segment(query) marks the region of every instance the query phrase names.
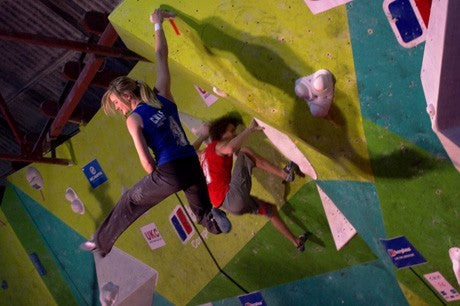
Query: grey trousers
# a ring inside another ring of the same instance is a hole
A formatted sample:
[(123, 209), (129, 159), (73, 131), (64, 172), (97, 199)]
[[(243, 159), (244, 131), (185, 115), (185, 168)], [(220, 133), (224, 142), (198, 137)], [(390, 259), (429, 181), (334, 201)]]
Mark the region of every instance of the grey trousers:
[(95, 243), (100, 254), (104, 256), (109, 253), (118, 237), (137, 219), (148, 210), (172, 194), (181, 190), (185, 192), (186, 197), (190, 207), (197, 219), (197, 222), (208, 228), (209, 232), (217, 234), (221, 230), (215, 228), (215, 224), (210, 221), (212, 208), (207, 189), (207, 185), (198, 159), (196, 155), (190, 157), (180, 158), (160, 166), (154, 171), (146, 176), (123, 194), (108, 216), (100, 226), (93, 237)]
[(252, 186), (252, 170), (256, 164), (243, 152), (241, 151), (237, 154), (237, 158), (234, 166), (228, 191), (222, 205), (224, 209), (235, 215), (240, 215), (249, 213), (253, 214), (257, 214), (259, 209), (259, 204), (250, 194)]

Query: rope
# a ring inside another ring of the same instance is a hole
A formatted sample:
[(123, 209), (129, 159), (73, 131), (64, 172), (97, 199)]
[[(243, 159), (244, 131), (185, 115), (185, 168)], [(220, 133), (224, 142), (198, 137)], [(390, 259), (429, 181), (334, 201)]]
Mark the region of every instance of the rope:
[(187, 216), (190, 221), (191, 222), (201, 241), (205, 247), (211, 258), (218, 269), (220, 273), (222, 273), (228, 279), (244, 292), (249, 293), (246, 289), (245, 289), (239, 284), (221, 268), (202, 236), (198, 230), (197, 226), (196, 225), (193, 221), (185, 206), (180, 198), (176, 192), (175, 194)]

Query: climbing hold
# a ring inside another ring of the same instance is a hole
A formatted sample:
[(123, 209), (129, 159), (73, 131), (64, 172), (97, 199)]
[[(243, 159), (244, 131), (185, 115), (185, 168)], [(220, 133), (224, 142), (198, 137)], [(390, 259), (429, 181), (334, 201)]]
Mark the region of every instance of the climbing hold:
[(459, 285), (460, 285), (460, 248), (456, 247), (453, 247), (449, 249), (449, 255), (452, 262), (452, 266), (453, 268), (454, 274)]
[(429, 115), (431, 119), (431, 121), (434, 117), (436, 113), (435, 109), (433, 105), (433, 104), (430, 103), (427, 107), (426, 110)]
[(100, 293), (100, 299), (101, 305), (106, 306), (114, 305), (118, 297), (119, 291), (119, 286), (118, 286), (111, 282), (108, 282), (101, 288)]
[(68, 187), (65, 194), (65, 198), (71, 203), (71, 207), (72, 211), (78, 214), (84, 214), (85, 212), (85, 207), (81, 200), (78, 197), (74, 190), (70, 187)]
[(314, 74), (297, 79), (295, 85), (295, 91), (297, 96), (307, 101), (307, 103), (313, 116), (318, 117), (323, 117), (327, 116), (329, 110), (334, 96), (334, 80), (332, 75), (327, 69), (322, 69), (315, 72)]
[(215, 87), (213, 87), (213, 92), (217, 95), (221, 97), (228, 97), (228, 94), (221, 90)]
[(36, 168), (32, 167), (28, 167), (26, 171), (26, 178), (29, 184), (34, 188), (40, 191), (43, 200), (45, 200), (44, 194), (42, 190), (43, 190), (43, 186), (44, 184), (43, 179), (40, 173)]

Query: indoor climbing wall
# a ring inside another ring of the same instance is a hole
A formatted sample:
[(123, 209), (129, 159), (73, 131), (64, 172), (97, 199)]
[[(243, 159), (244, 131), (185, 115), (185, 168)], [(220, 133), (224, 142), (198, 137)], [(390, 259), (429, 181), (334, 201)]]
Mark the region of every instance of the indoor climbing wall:
[[(126, 0), (109, 17), (126, 46), (154, 62), (154, 32), (148, 16), (160, 5), (177, 13), (177, 33), (167, 20), (163, 25), (168, 40), (173, 92), (189, 137), (193, 141), (200, 123), (231, 112), (240, 114), (247, 125), (254, 116), (266, 127), (266, 132), (251, 136), (247, 144), (279, 166), (292, 158), (301, 162), (306, 176), (286, 186), (277, 179), (255, 170), (253, 194), (278, 205), (281, 216), (295, 234), (307, 233), (306, 252), (300, 253), (261, 216), (229, 216), (234, 228), (229, 234), (213, 236), (200, 226), (193, 230), (177, 197), (170, 197), (138, 219), (117, 241), (115, 256), (127, 264), (118, 265), (113, 277), (101, 270), (111, 266), (109, 261), (95, 264), (92, 255), (78, 249), (79, 244), (89, 238), (125, 190), (144, 175), (122, 117), (105, 117), (101, 110), (78, 135), (57, 149), (57, 156), (73, 159), (77, 166), (68, 167), (34, 164), (44, 180), (42, 194), (26, 182), (26, 168), (11, 176), (1, 209), (0, 220), (6, 220), (7, 226), (0, 225), (1, 242), (11, 240), (23, 247), (22, 260), (27, 261), (27, 254), (36, 253), (48, 275), (33, 275), (45, 294), (58, 304), (71, 299), (77, 304), (97, 304), (100, 290), (134, 298), (133, 292), (155, 287), (154, 304), (201, 304), (236, 305), (247, 292), (259, 292), (268, 305), (331, 304), (373, 304), (441, 303), (418, 276), (438, 271), (455, 287), (456, 283), (448, 253), (449, 248), (459, 246), (458, 225), (459, 176), (431, 128), (420, 79), (423, 42), (404, 48), (386, 16), (382, 1), (354, 0), (336, 7), (312, 8), (312, 1), (231, 1), (201, 2)], [(335, 94), (328, 118), (313, 118), (305, 101), (295, 96), (295, 80), (324, 68), (335, 76)], [(379, 239), (405, 235), (429, 262), (412, 269), (395, 270)], [(141, 62), (129, 74), (152, 85), (155, 80), (155, 64)], [(0, 291), (0, 297), (19, 295), (10, 273), (0, 277), (12, 284)], [(11, 271), (11, 259), (0, 263), (0, 271)], [(118, 278), (133, 271), (130, 287)], [(72, 204), (77, 196), (84, 208), (84, 214), (78, 205)], [(87, 179), (83, 170), (95, 166)], [(29, 260), (22, 269), (33, 269)]]
[[(325, 14), (320, 14), (313, 17), (308, 8), (301, 2), (267, 1), (262, 8), (255, 2), (224, 1), (215, 5), (180, 4), (173, 1), (166, 1), (162, 7), (176, 11), (179, 18), (175, 21), (181, 35), (176, 35), (172, 27), (165, 23), (165, 30), (169, 38), (170, 56), (171, 60), (197, 76), (196, 83), (203, 79), (212, 84), (201, 86), (209, 91), (213, 86), (228, 94), (227, 100), (240, 109), (293, 137), (307, 154), (312, 163), (324, 165), (317, 170), (319, 177), (330, 179), (370, 180), (370, 171), (360, 114), (360, 109), (354, 71), (352, 54), (345, 7), (341, 6)], [(152, 28), (148, 18), (149, 14), (159, 3), (148, 1), (125, 1), (112, 14), (110, 18), (117, 31), (130, 48), (150, 59), (155, 59), (151, 51), (154, 43)], [(295, 97), (294, 80), (325, 67), (341, 78), (337, 78), (336, 99), (344, 102), (334, 104), (331, 111), (332, 122), (312, 117), (305, 103)]]

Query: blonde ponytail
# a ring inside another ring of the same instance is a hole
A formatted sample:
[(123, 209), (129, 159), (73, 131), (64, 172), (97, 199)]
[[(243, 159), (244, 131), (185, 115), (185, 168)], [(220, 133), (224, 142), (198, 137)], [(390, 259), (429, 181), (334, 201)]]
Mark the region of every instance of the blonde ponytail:
[(142, 101), (156, 108), (161, 108), (162, 106), (161, 102), (158, 99), (156, 95), (145, 82), (138, 80), (136, 82), (139, 88), (140, 97)]
[(111, 115), (117, 112), (113, 103), (110, 99), (110, 95), (113, 94), (119, 98), (121, 102), (129, 106), (127, 101), (122, 98), (123, 93), (127, 92), (131, 92), (136, 96), (143, 102), (156, 108), (161, 108), (162, 106), (161, 102), (158, 99), (155, 94), (148, 86), (144, 81), (136, 80), (126, 76), (122, 76), (115, 79), (110, 83), (108, 88), (102, 98), (101, 104), (106, 115)]

